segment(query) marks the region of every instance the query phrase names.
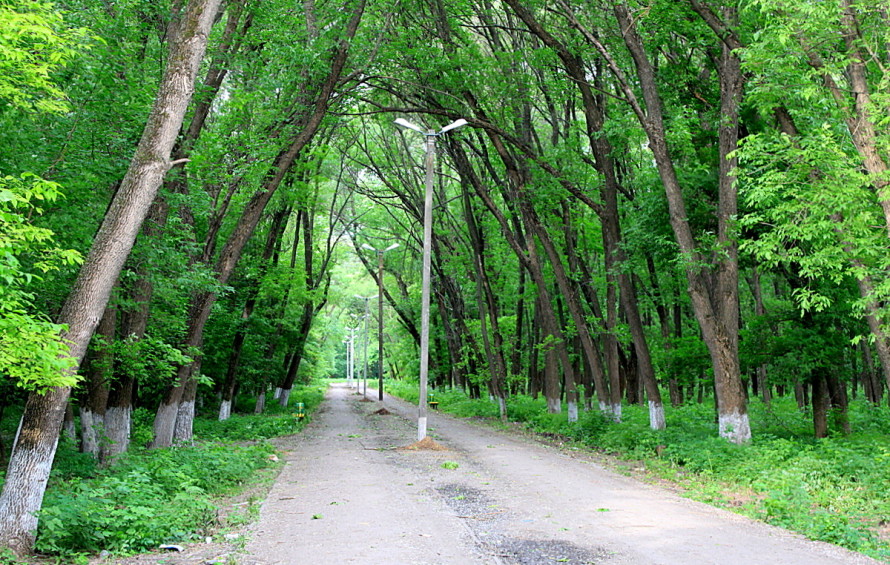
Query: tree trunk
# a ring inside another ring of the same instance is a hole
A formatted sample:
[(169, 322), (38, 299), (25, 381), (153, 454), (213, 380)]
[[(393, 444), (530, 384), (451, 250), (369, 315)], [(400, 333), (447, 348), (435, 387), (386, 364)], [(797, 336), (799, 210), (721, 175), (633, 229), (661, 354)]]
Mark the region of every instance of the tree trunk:
[(190, 367), (193, 373), (188, 380), (177, 408), (175, 424), (173, 436), (173, 441), (178, 444), (188, 444), (192, 442), (193, 438), (193, 422), (195, 417), (196, 409), (197, 380), (194, 373), (200, 371), (200, 360)]
[[(491, 374), (490, 391), (498, 403), (501, 421), (507, 421), (506, 404), (506, 363), (503, 353), (503, 340), (500, 329), (498, 304), (490, 285), (485, 267), (484, 244), (482, 234), (477, 225), (466, 185), (464, 185), (462, 192), (465, 219), (467, 223), (470, 236), (476, 283), (476, 296), (479, 312), (481, 335)], [(490, 320), (492, 338), (489, 337), (488, 324)]]
[(858, 345), (862, 359), (863, 366), (862, 375), (863, 387), (866, 392), (867, 398), (872, 404), (878, 405), (881, 403), (882, 393), (881, 383), (877, 376), (874, 365), (870, 348), (865, 340), (860, 340)]
[[(763, 298), (762, 288), (759, 271), (755, 268), (749, 282), (755, 304), (755, 315), (763, 318), (766, 314)], [(767, 365), (763, 363), (756, 368), (756, 379), (762, 398), (764, 405), (768, 407), (771, 405), (771, 392), (769, 383), (767, 381)]]
[(303, 311), (300, 318), (300, 323), (297, 329), (297, 339), (291, 348), (290, 361), (288, 364), (287, 370), (281, 382), (277, 388), (279, 389), (277, 398), (278, 404), (282, 407), (286, 407), (288, 403), (291, 390), (294, 384), (303, 355), (306, 341), (314, 318), (314, 310), (312, 302), (306, 302), (303, 307)]
[(111, 380), (113, 369), (113, 356), (111, 349), (117, 322), (117, 309), (112, 305), (108, 305), (95, 332), (104, 340), (98, 347), (90, 362), (88, 377), (86, 398), (80, 409), (81, 429), (81, 450), (94, 456), (98, 459), (100, 455), (101, 444), (104, 437), (105, 417), (109, 392), (109, 384)]
[(816, 369), (811, 376), (812, 394), (811, 398), (812, 402), (813, 415), (814, 433), (816, 438), (824, 438), (828, 436), (828, 421), (829, 399), (823, 369)]
[[(738, 137), (737, 109), (742, 83), (739, 60), (725, 44), (720, 66), (721, 91), (720, 160), (720, 199), (717, 216), (719, 248), (715, 250), (716, 284), (711, 281), (710, 270), (702, 267), (707, 261), (702, 255), (689, 223), (683, 192), (667, 145), (661, 99), (658, 89), (656, 76), (626, 5), (620, 3), (613, 6), (616, 18), (624, 33), (624, 41), (634, 61), (646, 108), (641, 106), (633, 90), (625, 80), (620, 85), (646, 133), (667, 198), (671, 225), (684, 260), (689, 292), (694, 311), (709, 351), (714, 372), (718, 405), (719, 434), (733, 443), (747, 443), (751, 434), (744, 391), (742, 386), (738, 356), (738, 329), (737, 248), (731, 226), (737, 203), (733, 172), (735, 160), (727, 158)], [(618, 76), (623, 76), (611, 55), (594, 36), (585, 35), (594, 44)]]
[[(141, 139), (127, 173), (110, 206), (72, 290), (60, 314), (59, 321), (69, 327), (63, 336), (70, 344), (70, 357), (79, 364), (108, 301), (110, 294), (164, 176), (171, 167), (169, 158), (194, 89), (195, 79), (206, 48), (208, 36), (219, 6), (219, 0), (191, 0), (187, 6), (179, 32), (171, 43), (167, 67)], [(18, 439), (14, 446), (0, 501), (0, 544), (19, 554), (27, 553), (33, 546), (37, 523), (36, 514), (40, 509), (70, 388), (56, 387), (43, 394), (30, 394), (23, 416)]]
[(825, 379), (831, 408), (836, 420), (840, 426), (842, 431), (845, 435), (849, 435), (851, 431), (848, 412), (848, 400), (844, 384), (834, 375), (826, 372)]
[[(105, 464), (112, 462), (116, 457), (128, 450), (130, 439), (132, 407), (135, 378), (130, 374), (121, 374), (116, 367), (108, 395), (105, 416), (105, 430), (106, 440), (101, 447), (100, 460)], [(136, 270), (136, 278), (132, 286), (127, 302), (135, 305), (131, 310), (124, 309), (121, 313), (120, 334), (126, 340), (137, 342), (144, 338), (149, 318), (150, 304), (154, 289), (145, 264)], [(142, 228), (142, 236), (151, 238), (157, 235), (159, 227), (165, 223), (168, 210), (166, 202), (160, 198), (156, 198), (150, 209), (149, 215)]]
[(226, 376), (222, 388), (222, 396), (218, 416), (219, 421), (228, 419), (231, 415), (237, 381), (236, 377), (238, 365), (248, 329), (247, 325), (257, 302), (260, 284), (264, 275), (268, 269), (269, 263), (286, 226), (286, 220), (290, 213), (290, 208), (284, 208), (275, 212), (272, 219), (262, 256), (259, 271), (251, 281), (251, 285), (247, 292), (248, 296), (243, 309), (240, 323), (233, 339), (227, 364)]

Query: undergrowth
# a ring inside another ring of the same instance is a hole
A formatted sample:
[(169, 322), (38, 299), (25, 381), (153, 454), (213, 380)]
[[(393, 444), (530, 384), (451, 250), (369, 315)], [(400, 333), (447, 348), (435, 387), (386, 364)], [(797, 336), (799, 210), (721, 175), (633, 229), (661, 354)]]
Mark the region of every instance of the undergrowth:
[[(621, 424), (597, 411), (583, 412), (577, 423), (569, 423), (565, 414), (547, 414), (545, 400), (516, 395), (508, 400), (508, 417), (536, 433), (562, 437), (621, 458), (638, 461), (660, 478), (678, 483), (689, 497), (731, 509), (763, 521), (885, 560), (890, 559), (890, 541), (886, 527), (890, 520), (890, 409), (853, 401), (849, 411), (853, 435), (836, 435), (820, 440), (813, 439), (810, 416), (798, 410), (793, 398), (777, 398), (769, 409), (755, 399), (748, 406), (754, 439), (749, 445), (737, 446), (717, 437), (713, 404), (691, 404), (676, 408), (666, 407), (667, 429), (659, 432), (648, 429), (648, 407), (625, 405)], [(497, 417), (497, 405), (488, 399), (470, 399), (460, 390), (439, 390), (432, 392), (440, 410), (461, 416)], [(391, 382), (389, 392), (412, 402), (417, 400), (416, 384)]]
[[(134, 412), (131, 450), (109, 467), (100, 467), (92, 456), (79, 453), (71, 442), (60, 443), (39, 518), (36, 551), (57, 557), (64, 563), (85, 562), (88, 555), (104, 551), (117, 555), (128, 555), (156, 548), (162, 544), (178, 544), (210, 535), (218, 524), (219, 500), (236, 494), (259, 479), (257, 471), (276, 465), (275, 448), (265, 439), (299, 432), (324, 397), (324, 384), (294, 388), (286, 409), (269, 399), (265, 415), (235, 415), (223, 422), (217, 421), (215, 412), (199, 415), (194, 422), (195, 444), (152, 450), (143, 447), (150, 438), (153, 413), (140, 408)], [(293, 408), (298, 401), (304, 403), (306, 418), (298, 419)], [(0, 555), (0, 563), (14, 563)]]

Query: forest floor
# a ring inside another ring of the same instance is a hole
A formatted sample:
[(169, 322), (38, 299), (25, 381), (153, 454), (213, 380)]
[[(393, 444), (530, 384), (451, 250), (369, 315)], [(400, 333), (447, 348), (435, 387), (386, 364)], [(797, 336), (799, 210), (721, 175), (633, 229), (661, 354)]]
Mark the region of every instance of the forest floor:
[(878, 561), (684, 498), (668, 488), (626, 476), (615, 465), (604, 465), (598, 456), (571, 447), (544, 444), (526, 435), (433, 413), (430, 418), (430, 441), (416, 448), (416, 408), (389, 396), (381, 403), (368, 391), (369, 402), (344, 385), (334, 385), (304, 433), (275, 440), (287, 462), (262, 504), (258, 521), (220, 543), (191, 544), (179, 552), (144, 555), (95, 563), (190, 565), (252, 565), (345, 564), (576, 564), (633, 565), (874, 564)]

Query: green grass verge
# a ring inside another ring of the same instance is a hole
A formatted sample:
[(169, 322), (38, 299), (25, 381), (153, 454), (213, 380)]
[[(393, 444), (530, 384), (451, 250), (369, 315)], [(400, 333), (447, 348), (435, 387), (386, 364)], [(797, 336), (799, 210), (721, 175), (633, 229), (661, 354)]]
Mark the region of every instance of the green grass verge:
[[(286, 409), (269, 399), (265, 415), (235, 415), (223, 422), (217, 421), (215, 412), (196, 418), (194, 424), (195, 443), (166, 449), (149, 450), (142, 447), (151, 437), (151, 426), (154, 414), (145, 410), (134, 411), (131, 450), (110, 467), (100, 468), (92, 456), (79, 453), (73, 445), (63, 442), (59, 447), (39, 518), (36, 548), (39, 553), (56, 556), (63, 563), (86, 562), (87, 556), (103, 551), (118, 555), (129, 555), (156, 548), (161, 544), (179, 544), (208, 536), (218, 527), (219, 502), (263, 480), (262, 470), (278, 465), (274, 447), (267, 439), (299, 432), (323, 399), (325, 384), (294, 387)], [(293, 412), (297, 401), (305, 405), (306, 418), (298, 419)], [(0, 554), (0, 564), (18, 563)]]
[[(712, 404), (692, 404), (676, 408), (666, 407), (667, 429), (656, 433), (648, 428), (648, 408), (625, 405), (622, 423), (615, 423), (597, 411), (582, 413), (577, 423), (569, 423), (565, 414), (547, 414), (544, 400), (519, 395), (508, 400), (508, 418), (537, 433), (560, 436), (622, 459), (633, 459), (659, 478), (676, 482), (690, 498), (714, 504), (803, 534), (812, 539), (826, 541), (884, 560), (890, 559), (890, 434), (890, 410), (854, 401), (849, 409), (853, 435), (814, 440), (809, 415), (798, 410), (793, 398), (776, 398), (769, 409), (755, 399), (749, 407), (754, 438), (750, 445), (736, 446), (717, 437)], [(497, 418), (497, 405), (486, 399), (471, 400), (460, 390), (439, 390), (432, 392), (440, 410), (460, 416)], [(417, 384), (393, 382), (388, 385), (388, 392), (412, 402), (417, 402)]]

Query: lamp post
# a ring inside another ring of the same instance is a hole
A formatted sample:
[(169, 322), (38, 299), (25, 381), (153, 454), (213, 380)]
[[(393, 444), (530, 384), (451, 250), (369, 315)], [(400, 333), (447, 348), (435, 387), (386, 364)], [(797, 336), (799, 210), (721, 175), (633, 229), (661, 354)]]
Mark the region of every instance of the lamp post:
[(364, 367), (363, 372), (363, 398), (367, 399), (367, 379), (369, 366), (368, 365), (368, 349), (369, 327), (369, 300), (374, 296), (360, 296), (356, 295), (356, 297), (364, 300), (365, 311), (364, 312), (364, 328), (363, 351), (363, 363)]
[(383, 254), (398, 247), (399, 243), (395, 243), (384, 249), (377, 249), (366, 243), (362, 247), (376, 252), (378, 257), (378, 313), (379, 317), (378, 332), (378, 400), (382, 402), (384, 393), (383, 386), (383, 331), (384, 327), (383, 318)]
[(421, 320), (420, 369), (419, 379), (420, 385), (418, 407), (418, 441), (423, 440), (427, 434), (427, 393), (429, 358), (430, 310), (431, 247), (432, 233), (432, 214), (436, 137), (467, 124), (467, 120), (461, 119), (457, 120), (446, 126), (437, 132), (433, 130), (426, 131), (402, 118), (397, 118), (395, 124), (410, 129), (424, 135), (426, 140), (424, 217), (423, 234), (422, 289)]
[(345, 359), (344, 363), (345, 373), (348, 387), (350, 383), (349, 376), (349, 356), (350, 340), (347, 338), (343, 340), (343, 342), (346, 348), (345, 351)]
[(350, 316), (353, 325), (351, 362), (352, 366), (352, 376), (354, 388), (358, 391), (359, 385), (359, 374), (362, 370), (360, 365), (356, 369), (356, 362), (355, 358), (356, 354), (356, 338), (361, 335), (362, 327), (362, 315), (351, 313)]
[(354, 352), (354, 348), (355, 334), (356, 328), (349, 328), (350, 333), (349, 346), (348, 369), (350, 386), (353, 386), (355, 383), (355, 373)]
[(352, 388), (354, 371), (354, 336), (355, 328), (348, 328), (347, 326), (346, 330), (348, 333), (348, 338), (344, 340), (346, 347), (346, 355), (345, 364), (347, 384), (348, 388)]

